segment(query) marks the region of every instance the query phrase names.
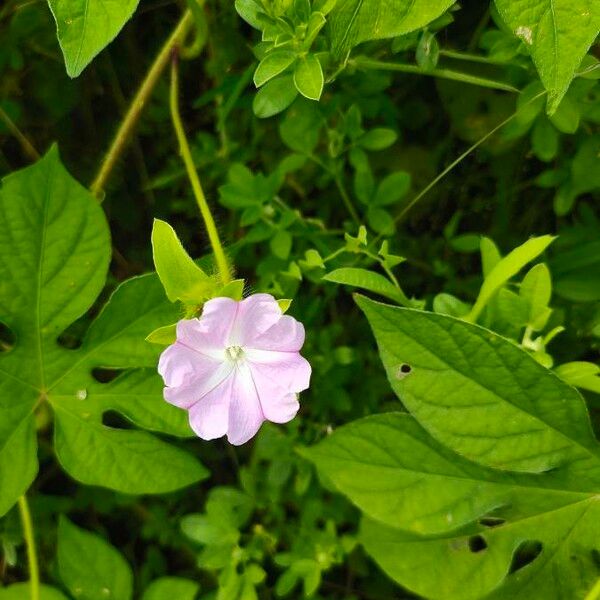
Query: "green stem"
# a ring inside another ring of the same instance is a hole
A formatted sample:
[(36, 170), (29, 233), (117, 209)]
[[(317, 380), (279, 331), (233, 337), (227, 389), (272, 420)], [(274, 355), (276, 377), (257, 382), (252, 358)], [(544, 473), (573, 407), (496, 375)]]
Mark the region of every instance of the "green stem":
[(179, 110), (178, 93), (178, 63), (177, 56), (173, 55), (171, 70), (170, 103), (170, 108), (173, 125), (179, 143), (180, 151), (192, 189), (205, 225), (223, 285), (231, 281), (231, 273), (227, 259), (220, 240), (214, 219), (202, 188), (185, 133)]
[(20, 144), (23, 151), (31, 160), (36, 161), (40, 158), (40, 154), (26, 136), (21, 131), (6, 112), (0, 106), (0, 118), (5, 124), (8, 129)]
[[(442, 179), (469, 155), (498, 131), (515, 118), (519, 114), (520, 110), (519, 109), (487, 133), (464, 152), (451, 163), (405, 206), (401, 212), (396, 216), (395, 221), (397, 223), (403, 220), (407, 213)], [(537, 100), (546, 93), (545, 91), (539, 93), (529, 101), (522, 106), (521, 109)]]
[(162, 73), (168, 64), (173, 48), (181, 43), (189, 31), (193, 23), (192, 13), (188, 10), (183, 15), (172, 33), (159, 52), (131, 103), (110, 147), (103, 160), (95, 178), (90, 187), (91, 192), (101, 201), (103, 197), (104, 188), (120, 156), (127, 145), (138, 121)]
[(27, 551), (30, 582), (30, 600), (40, 600), (40, 588), (39, 571), (34, 533), (32, 521), (28, 503), (25, 494), (18, 499), (18, 504)]
[(424, 69), (416, 65), (405, 64), (392, 62), (382, 61), (359, 57), (349, 62), (358, 69), (367, 70), (381, 70), (394, 71), (435, 77), (452, 80), (483, 87), (516, 93), (520, 93), (518, 89), (506, 83), (443, 68), (428, 69)]

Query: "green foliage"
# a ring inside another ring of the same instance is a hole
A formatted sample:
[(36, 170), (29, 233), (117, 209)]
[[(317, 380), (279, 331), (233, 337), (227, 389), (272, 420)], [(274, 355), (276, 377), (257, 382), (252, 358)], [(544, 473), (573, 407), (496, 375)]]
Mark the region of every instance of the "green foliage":
[[(133, 279), (119, 287), (89, 329), (79, 349), (68, 350), (55, 342), (68, 326), (88, 310), (104, 283), (110, 249), (108, 230), (101, 210), (91, 195), (67, 174), (54, 147), (39, 163), (5, 179), (0, 196), (3, 218), (0, 240), (3, 273), (0, 300), (4, 322), (16, 336), (16, 346), (0, 358), (3, 391), (0, 472), (3, 483), (0, 494), (0, 512), (5, 513), (30, 484), (37, 470), (35, 411), (54, 412), (54, 446), (62, 467), (78, 480), (131, 493), (158, 493), (183, 487), (206, 476), (206, 470), (188, 454), (144, 432), (115, 429), (102, 424), (103, 413), (116, 409), (140, 426), (177, 435), (189, 435), (183, 416), (162, 402), (158, 376), (151, 370), (127, 371), (109, 383), (101, 383), (91, 376), (94, 368), (128, 369), (154, 366), (157, 352), (142, 339), (161, 322), (175, 320), (176, 314), (162, 299), (162, 291), (154, 275)], [(150, 472), (159, 478), (148, 478)]]
[(101, 51), (113, 40), (137, 8), (138, 0), (120, 0), (116, 2), (109, 0), (47, 0), (56, 23), (58, 40), (63, 54), (67, 72), (70, 77), (77, 77), (94, 58)]

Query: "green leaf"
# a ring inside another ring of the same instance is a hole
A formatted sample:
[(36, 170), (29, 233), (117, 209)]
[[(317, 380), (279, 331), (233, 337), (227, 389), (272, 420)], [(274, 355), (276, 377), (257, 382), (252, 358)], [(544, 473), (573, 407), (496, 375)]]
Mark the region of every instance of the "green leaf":
[(349, 268), (339, 268), (323, 276), (323, 280), (359, 288), (373, 292), (405, 306), (410, 305), (410, 301), (405, 295), (402, 290), (394, 285), (385, 277), (378, 273), (364, 269), (347, 267)]
[(382, 180), (378, 186), (373, 199), (373, 204), (380, 206), (384, 206), (396, 203), (404, 197), (410, 188), (411, 182), (411, 177), (409, 173), (402, 171), (398, 171), (387, 176)]
[(59, 520), (58, 531), (58, 544), (57, 555), (59, 572), (62, 580), (73, 596), (85, 600), (104, 600), (108, 598), (123, 600), (131, 600), (133, 591), (133, 578), (131, 569), (121, 554), (101, 537), (91, 533), (74, 525), (62, 515)]
[(391, 236), (395, 231), (395, 222), (390, 212), (382, 208), (375, 206), (370, 206), (367, 215), (367, 220), (370, 227), (376, 232), (385, 236)]
[(544, 263), (540, 263), (531, 268), (525, 276), (521, 284), (519, 292), (520, 296), (528, 301), (529, 305), (529, 311), (528, 324), (536, 330), (540, 330), (544, 328), (550, 313), (548, 306), (551, 298), (552, 288), (551, 277), (549, 269)]
[(296, 60), (296, 54), (289, 50), (280, 49), (268, 53), (260, 62), (254, 74), (254, 83), (257, 89), (284, 71)]
[(267, 118), (283, 111), (290, 106), (298, 95), (292, 75), (278, 77), (270, 81), (261, 88), (253, 99), (253, 110), (255, 115), (260, 118)]
[(322, 94), (324, 83), (324, 76), (320, 61), (314, 54), (309, 54), (304, 57), (299, 59), (295, 67), (293, 79), (298, 92), (308, 99), (318, 101)]
[(591, 429), (585, 404), (577, 391), (560, 380), (550, 371), (540, 365), (524, 350), (488, 330), (445, 315), (389, 306), (358, 296), (356, 300), (365, 313), (376, 337), (380, 355), (392, 387), (405, 406), (434, 437), (458, 453), (482, 464), (500, 469), (538, 473), (567, 464), (583, 465), (597, 460), (597, 444)]
[(371, 151), (377, 151), (385, 149), (392, 145), (396, 142), (398, 135), (395, 130), (384, 128), (375, 128), (365, 133), (358, 141), (358, 144), (364, 148)]
[(77, 77), (99, 52), (105, 48), (117, 35), (136, 10), (139, 0), (121, 0), (117, 2), (109, 0), (48, 0), (49, 5), (57, 26), (57, 35), (64, 58), (67, 72), (70, 77)]
[(145, 338), (147, 342), (163, 345), (170, 345), (176, 341), (176, 323), (158, 328), (153, 331)]
[[(420, 596), (448, 600), (477, 600), (497, 591), (492, 598), (554, 598), (557, 588), (567, 598), (582, 597), (581, 590), (589, 589), (598, 574), (592, 555), (600, 529), (598, 525), (599, 508), (595, 498), (599, 486), (600, 464), (594, 459), (593, 476), (573, 464), (571, 469), (536, 475), (509, 473), (476, 465), (456, 455), (430, 437), (408, 414), (388, 413), (365, 418), (339, 428), (317, 445), (299, 452), (317, 465), (318, 471), (368, 516), (362, 523), (360, 540), (367, 551), (390, 577)], [(527, 568), (508, 575), (516, 551), (526, 540), (539, 540), (543, 551)]]
[(433, 302), (433, 309), (435, 313), (445, 314), (456, 317), (463, 317), (470, 312), (471, 306), (453, 295), (445, 293), (440, 293), (435, 296)]
[[(131, 279), (120, 286), (91, 325), (79, 348), (70, 351), (56, 342), (62, 332), (89, 309), (104, 285), (111, 249), (105, 216), (93, 196), (67, 174), (55, 148), (37, 163), (4, 179), (0, 197), (0, 315), (17, 340), (12, 350), (0, 356), (0, 514), (4, 514), (30, 484), (37, 470), (34, 409), (48, 411), (47, 401), (52, 406), (57, 457), (67, 472), (85, 482), (134, 493), (156, 493), (185, 486), (206, 476), (206, 470), (188, 454), (144, 432), (120, 430), (103, 425), (103, 415), (110, 410), (119, 411), (139, 426), (177, 435), (188, 435), (182, 412), (163, 401), (161, 380), (155, 370), (160, 349), (143, 340), (155, 328), (178, 320), (178, 309), (167, 301), (156, 274)], [(127, 372), (107, 385), (94, 379), (92, 371), (100, 367), (119, 370), (148, 367), (140, 371)], [(158, 462), (135, 445), (142, 439), (146, 452), (157, 452)], [(82, 448), (76, 435), (80, 435), (92, 444)], [(119, 464), (115, 464), (115, 443), (119, 451)]]
[[(30, 583), (17, 583), (4, 588), (0, 588), (0, 600), (24, 600), (30, 597)], [(40, 587), (40, 595), (39, 600), (68, 600), (64, 594), (55, 588), (42, 584)]]
[(440, 16), (453, 4), (455, 0), (338, 0), (331, 12), (328, 20), (330, 25), (330, 33), (334, 52), (340, 55), (345, 53), (355, 46), (365, 41), (395, 37), (420, 29)]
[(555, 368), (555, 371), (558, 376), (570, 385), (598, 393), (600, 393), (600, 366), (595, 364), (583, 361), (575, 361), (573, 362), (565, 363)]
[(502, 18), (516, 36), (521, 39), (530, 53), (545, 87), (548, 92), (548, 110), (551, 114), (556, 110), (568, 88), (579, 65), (598, 34), (600, 26), (600, 12), (594, 4), (588, 0), (494, 0)]
[(532, 238), (520, 246), (516, 248), (498, 262), (485, 278), (476, 301), (470, 313), (464, 318), (470, 322), (475, 322), (486, 305), (500, 288), (504, 285), (528, 263), (540, 255), (549, 245), (555, 238), (548, 235)]
[(152, 239), (153, 259), (157, 273), (165, 289), (166, 294), (171, 302), (180, 301), (190, 304), (198, 304), (209, 297), (215, 286), (215, 282), (199, 267), (192, 260), (183, 247), (173, 228), (168, 223), (154, 218), (151, 241)]
[(439, 57), (439, 45), (435, 36), (435, 34), (429, 31), (424, 31), (420, 38), (416, 51), (415, 56), (418, 66), (427, 71), (433, 70), (437, 65)]
[(556, 157), (558, 150), (559, 137), (557, 131), (546, 117), (541, 117), (537, 119), (532, 132), (532, 136), (531, 140), (533, 153), (541, 160), (548, 163)]
[(323, 126), (323, 118), (318, 109), (318, 106), (311, 102), (299, 100), (286, 113), (285, 117), (279, 125), (279, 129), (280, 135), (284, 143), (291, 149), (297, 152), (307, 155), (311, 154), (317, 145), (319, 140), (321, 130)]
[(142, 600), (163, 600), (167, 599), (178, 600), (194, 600), (200, 588), (197, 582), (188, 579), (177, 577), (161, 577), (150, 584), (143, 593)]
[(273, 254), (279, 259), (286, 260), (290, 253), (293, 240), (291, 234), (285, 230), (280, 230), (270, 239), (270, 248)]
[(482, 237), (480, 243), (480, 251), (481, 255), (483, 276), (486, 278), (502, 257), (495, 243), (490, 238)]

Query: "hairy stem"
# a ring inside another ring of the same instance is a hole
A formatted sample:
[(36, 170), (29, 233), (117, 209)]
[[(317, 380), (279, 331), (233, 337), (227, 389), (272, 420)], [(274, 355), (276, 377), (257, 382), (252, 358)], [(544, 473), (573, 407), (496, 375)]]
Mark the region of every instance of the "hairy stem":
[(184, 163), (191, 186), (206, 228), (222, 283), (227, 284), (231, 279), (231, 273), (227, 259), (221, 243), (216, 225), (209, 206), (203, 191), (197, 171), (195, 167), (179, 111), (178, 92), (178, 62), (177, 57), (174, 53), (172, 61), (170, 95), (170, 108), (172, 120), (180, 149), (180, 154)]
[(193, 23), (192, 13), (188, 10), (184, 14), (168, 39), (159, 52), (131, 103), (109, 149), (102, 162), (95, 178), (90, 187), (91, 192), (100, 200), (102, 200), (104, 188), (120, 156), (127, 145), (138, 121), (162, 73), (168, 64), (173, 48), (182, 43)]
[(34, 533), (32, 521), (28, 503), (25, 494), (19, 498), (18, 503), (24, 537), (26, 544), (28, 560), (28, 565), (30, 581), (30, 600), (40, 600), (40, 588), (39, 571)]

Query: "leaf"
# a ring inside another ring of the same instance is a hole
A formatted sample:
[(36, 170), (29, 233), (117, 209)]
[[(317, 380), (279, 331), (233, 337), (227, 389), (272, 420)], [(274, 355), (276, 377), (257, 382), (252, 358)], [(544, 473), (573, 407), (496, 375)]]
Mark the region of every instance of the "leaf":
[(482, 310), (500, 288), (512, 277), (517, 273), (529, 262), (533, 260), (543, 252), (555, 238), (548, 235), (532, 238), (520, 246), (516, 248), (498, 262), (485, 278), (476, 301), (471, 311), (464, 319), (472, 322), (476, 321)]
[(321, 64), (316, 56), (312, 54), (309, 54), (304, 57), (299, 59), (295, 67), (293, 79), (298, 92), (308, 99), (318, 101), (322, 94), (324, 83), (324, 76)]
[(386, 128), (375, 128), (365, 133), (358, 141), (359, 145), (368, 150), (373, 151), (383, 150), (394, 144), (399, 136), (395, 130)]
[(67, 73), (72, 78), (77, 77), (99, 52), (105, 48), (117, 35), (136, 10), (139, 0), (47, 0), (56, 23), (58, 40), (64, 57)]
[(410, 301), (401, 290), (395, 286), (385, 277), (378, 273), (364, 269), (358, 268), (345, 267), (333, 270), (322, 278), (326, 281), (347, 285), (370, 291), (403, 305), (409, 305)]
[[(30, 597), (30, 583), (16, 583), (0, 589), (0, 600), (23, 600)], [(39, 600), (68, 600), (64, 594), (55, 588), (42, 584), (40, 587), (40, 593)]]
[(440, 16), (453, 4), (455, 0), (338, 0), (331, 12), (329, 17), (330, 31), (333, 51), (339, 55), (346, 53), (353, 47), (365, 41), (395, 37), (420, 29)]
[(289, 50), (280, 49), (268, 53), (260, 62), (254, 74), (254, 83), (257, 89), (284, 71), (296, 60), (296, 54)]
[(131, 600), (133, 591), (133, 579), (131, 568), (119, 552), (102, 538), (74, 525), (66, 517), (60, 516), (58, 530), (58, 544), (57, 555), (59, 572), (62, 580), (73, 596), (85, 600), (104, 600), (109, 597), (121, 600)]
[(585, 464), (596, 461), (597, 447), (583, 399), (576, 390), (565, 384), (550, 371), (540, 365), (525, 351), (489, 330), (445, 315), (389, 306), (358, 296), (356, 301), (365, 313), (376, 337), (380, 356), (393, 389), (406, 407), (435, 438), (465, 457), (485, 465), (506, 470), (538, 473), (569, 464)]
[(573, 362), (565, 363), (555, 368), (556, 374), (564, 381), (574, 386), (598, 393), (600, 393), (600, 367), (595, 364), (583, 361), (575, 361)]
[(544, 328), (550, 314), (548, 306), (551, 297), (552, 289), (551, 277), (549, 269), (544, 263), (540, 263), (531, 268), (525, 276), (521, 284), (519, 292), (520, 296), (528, 301), (529, 305), (529, 311), (528, 324), (538, 331)]
[(409, 173), (402, 171), (398, 171), (387, 176), (381, 181), (377, 188), (373, 202), (376, 206), (385, 206), (396, 203), (404, 197), (410, 188), (411, 181), (411, 177)]
[(152, 239), (153, 258), (156, 270), (167, 296), (171, 302), (180, 301), (190, 304), (198, 304), (209, 297), (215, 286), (213, 280), (199, 267), (195, 263), (185, 250), (172, 227), (168, 223), (154, 218), (151, 241)]
[[(565, 598), (583, 597), (580, 591), (590, 587), (598, 573), (592, 555), (600, 529), (598, 522), (600, 511), (595, 492), (600, 484), (600, 463), (594, 458), (593, 472), (583, 473), (575, 463), (565, 469), (539, 475), (508, 473), (479, 466), (458, 456), (434, 440), (408, 414), (388, 413), (364, 418), (339, 428), (314, 447), (299, 452), (315, 464), (320, 473), (365, 513), (359, 538), (367, 551), (392, 578), (421, 597), (449, 600), (476, 600), (496, 590), (498, 599), (554, 598), (558, 588)], [(508, 575), (516, 550), (527, 540), (541, 541), (542, 553), (527, 567)]]
[(552, 113), (557, 109), (573, 78), (574, 74), (597, 35), (600, 27), (600, 11), (593, 0), (494, 0), (499, 14), (515, 35), (522, 40), (530, 53), (545, 87), (548, 92), (548, 112)]
[(288, 75), (278, 77), (270, 81), (261, 88), (253, 99), (253, 110), (255, 115), (260, 118), (267, 118), (283, 111), (290, 106), (298, 95), (292, 75)]
[(177, 577), (161, 577), (150, 584), (143, 593), (142, 600), (163, 600), (170, 598), (173, 600), (194, 600), (199, 590), (199, 585), (194, 581), (188, 579)]
[[(158, 431), (184, 435), (184, 415), (163, 401), (160, 379), (155, 370), (159, 349), (143, 340), (154, 328), (178, 320), (177, 308), (167, 302), (157, 276), (149, 275), (131, 279), (120, 286), (90, 327), (79, 349), (69, 350), (56, 343), (60, 334), (89, 309), (104, 285), (110, 254), (108, 229), (103, 212), (91, 194), (70, 177), (61, 164), (55, 147), (39, 163), (5, 178), (0, 193), (0, 315), (18, 341), (10, 351), (0, 356), (0, 514), (4, 514), (29, 486), (37, 470), (34, 410), (48, 401), (55, 417), (54, 429), (57, 457), (67, 472), (87, 482), (133, 493), (154, 493), (185, 486), (206, 476), (206, 470), (186, 453), (144, 432), (119, 430), (103, 425), (103, 414), (110, 410), (120, 411), (141, 427), (149, 426)], [(109, 384), (99, 383), (91, 374), (98, 367), (116, 369), (149, 367), (142, 371), (127, 372)], [(81, 435), (99, 445), (82, 448), (73, 436)], [(139, 439), (154, 456), (133, 451)], [(114, 441), (120, 443), (119, 464), (115, 464)]]

